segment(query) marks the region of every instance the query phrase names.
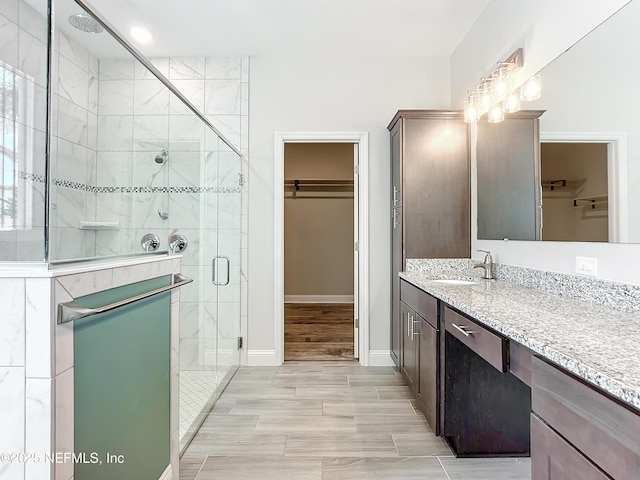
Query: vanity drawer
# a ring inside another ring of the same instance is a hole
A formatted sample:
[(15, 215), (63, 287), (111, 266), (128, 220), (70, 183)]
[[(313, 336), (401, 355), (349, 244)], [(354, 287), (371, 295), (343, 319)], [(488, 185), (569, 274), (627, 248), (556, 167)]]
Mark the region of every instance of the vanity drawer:
[(400, 285), (400, 299), (422, 317), (433, 327), (438, 329), (437, 317), (438, 305), (437, 299), (404, 280), (401, 280)]
[(444, 317), (446, 330), (495, 368), (503, 373), (508, 371), (508, 344), (506, 339), (494, 333), (465, 316), (445, 306), (444, 311)]
[(532, 360), (532, 411), (607, 474), (618, 480), (635, 480), (640, 478), (640, 414), (610, 398), (603, 393), (580, 380), (534, 356)]

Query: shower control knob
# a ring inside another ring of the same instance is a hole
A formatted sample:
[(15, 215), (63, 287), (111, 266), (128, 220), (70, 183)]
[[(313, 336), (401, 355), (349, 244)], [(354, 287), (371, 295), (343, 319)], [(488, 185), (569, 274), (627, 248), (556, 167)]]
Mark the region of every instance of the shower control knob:
[(186, 236), (181, 234), (174, 234), (169, 237), (169, 247), (171, 252), (175, 254), (176, 253), (181, 253), (187, 248), (188, 244), (188, 240)]
[(157, 234), (147, 234), (143, 236), (141, 242), (141, 246), (145, 252), (152, 252), (158, 250), (160, 244), (160, 240)]

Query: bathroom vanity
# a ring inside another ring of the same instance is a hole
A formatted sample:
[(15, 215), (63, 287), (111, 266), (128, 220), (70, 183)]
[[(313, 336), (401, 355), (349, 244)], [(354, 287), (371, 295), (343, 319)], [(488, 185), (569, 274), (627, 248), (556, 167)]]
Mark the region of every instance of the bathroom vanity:
[[(437, 420), (433, 430), (446, 439), (458, 456), (532, 455), (532, 480), (564, 478), (599, 479), (638, 479), (640, 474), (640, 375), (637, 371), (637, 313), (593, 304), (567, 296), (556, 295), (503, 280), (492, 281), (469, 277), (470, 270), (458, 270), (458, 278), (466, 277), (468, 281), (442, 283), (442, 274), (409, 266), (409, 271), (401, 273), (401, 299), (413, 305), (414, 319), (421, 305), (431, 305), (431, 312), (438, 311), (435, 323), (437, 361), (423, 371), (422, 353), (431, 361), (432, 355), (428, 348), (410, 347), (404, 353), (418, 352), (414, 369), (403, 366), (403, 374), (411, 373), (414, 380), (410, 384), (428, 421), (433, 422), (433, 409)], [(638, 297), (637, 287), (612, 283), (608, 296), (613, 304), (617, 298)], [(435, 398), (422, 395), (422, 382), (418, 381), (423, 373), (433, 378), (433, 365), (437, 387)], [(413, 322), (402, 317), (409, 333), (424, 321)], [(561, 285), (563, 280), (556, 275), (555, 281)]]

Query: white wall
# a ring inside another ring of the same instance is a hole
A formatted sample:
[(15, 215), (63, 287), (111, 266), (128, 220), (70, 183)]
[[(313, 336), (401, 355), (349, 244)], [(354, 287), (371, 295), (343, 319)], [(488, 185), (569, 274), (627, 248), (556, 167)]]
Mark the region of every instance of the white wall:
[[(622, 0), (608, 2), (568, 0), (561, 3), (550, 0), (523, 1), (493, 0), (451, 57), (452, 107), (460, 107), (465, 91), (474, 87), (482, 75), (487, 73), (495, 63), (520, 46), (525, 47), (525, 66), (522, 72), (523, 78), (538, 71), (627, 2)], [(555, 242), (510, 242), (477, 240), (476, 176), (472, 172), (472, 249), (490, 249), (498, 262), (568, 273), (575, 273), (575, 255), (598, 258), (598, 278), (629, 283), (640, 284), (640, 271), (636, 268), (640, 261), (640, 245)], [(475, 173), (475, 152), (472, 148), (472, 169)]]
[(443, 58), (297, 58), (251, 57), (250, 132), (249, 206), (250, 210), (248, 235), (250, 275), (249, 286), (249, 321), (248, 325), (249, 351), (273, 351), (275, 347), (274, 323), (282, 319), (274, 319), (274, 147), (274, 132), (290, 132), (365, 131), (369, 133), (370, 215), (370, 349), (375, 350), (389, 350), (389, 298), (390, 292), (389, 265), (390, 236), (389, 229), (389, 134), (386, 127), (398, 109), (436, 109), (449, 107), (449, 61)]

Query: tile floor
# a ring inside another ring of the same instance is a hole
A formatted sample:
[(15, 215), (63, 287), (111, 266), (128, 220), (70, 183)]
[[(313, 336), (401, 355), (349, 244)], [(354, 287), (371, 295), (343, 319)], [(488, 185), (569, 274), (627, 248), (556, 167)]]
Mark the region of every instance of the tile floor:
[(482, 459), (458, 459), (453, 456), (445, 443), (433, 434), (423, 416), (413, 408), (412, 397), (401, 376), (390, 367), (363, 367), (353, 362), (299, 362), (276, 367), (241, 367), (220, 398), (182, 458), (180, 464), (180, 480), (387, 480), (530, 480), (530, 462), (528, 458)]
[(218, 372), (214, 370), (180, 371), (180, 439), (184, 439), (186, 434), (192, 426), (213, 395), (218, 385)]

